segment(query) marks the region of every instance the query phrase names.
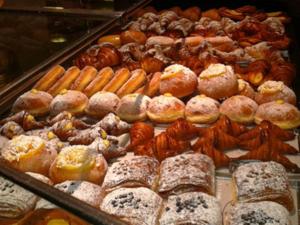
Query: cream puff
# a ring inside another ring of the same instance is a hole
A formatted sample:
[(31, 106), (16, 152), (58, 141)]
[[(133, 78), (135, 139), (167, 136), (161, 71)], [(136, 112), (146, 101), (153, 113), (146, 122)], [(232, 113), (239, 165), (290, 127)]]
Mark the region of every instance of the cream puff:
[(255, 117), (255, 122), (256, 124), (260, 124), (263, 120), (267, 120), (278, 126), (283, 129), (290, 129), (297, 128), (300, 124), (300, 112), (297, 107), (291, 104), (287, 103), (282, 100), (278, 100), (276, 101), (269, 102), (259, 105), (259, 106), (256, 112)]
[(26, 92), (19, 97), (14, 103), (12, 107), (12, 112), (15, 113), (19, 112), (24, 110), (34, 116), (42, 116), (48, 114), (50, 109), (50, 105), (53, 99), (53, 97), (48, 93), (43, 91), (39, 91), (35, 89), (33, 89), (27, 92)]
[(258, 107), (257, 103), (253, 100), (252, 99), (242, 95), (237, 95), (231, 97), (227, 99), (221, 104), (220, 109), (220, 113), (224, 115), (225, 115), (233, 121), (245, 124), (249, 124), (253, 122), (254, 120), (254, 116)]
[(83, 180), (99, 184), (101, 183), (103, 179), (107, 169), (107, 163), (103, 156), (95, 151), (91, 150), (88, 146), (82, 145), (74, 145), (72, 146), (64, 147), (60, 152), (55, 160), (52, 164), (50, 168), (49, 174), (51, 179), (54, 183), (59, 183), (68, 180)]
[(153, 98), (150, 102), (148, 106), (147, 113), (148, 116), (151, 121), (159, 123), (170, 123), (175, 121), (180, 118), (184, 118), (185, 104), (179, 99), (175, 97), (170, 94), (166, 94), (164, 95), (158, 96)]
[(204, 124), (208, 123), (212, 123), (216, 121), (218, 119), (220, 114), (219, 109), (220, 103), (214, 99), (209, 97), (207, 97), (204, 95), (199, 95), (190, 99), (187, 103), (185, 109), (185, 116), (188, 121), (195, 123), (204, 123)]
[(175, 65), (168, 66), (164, 71), (161, 76), (160, 87), (160, 93), (162, 94), (169, 93), (176, 97), (180, 98), (183, 97), (190, 95), (197, 89), (197, 84), (198, 84), (196, 75), (193, 71), (186, 67), (178, 64), (173, 64)]
[(255, 95), (256, 93), (249, 83), (246, 81), (242, 79), (238, 79), (238, 93), (236, 94), (241, 95), (243, 95), (252, 99), (255, 99)]
[(238, 84), (237, 77), (234, 72), (231, 66), (226, 66), (222, 64), (211, 64), (206, 70), (202, 71), (198, 78), (198, 89), (201, 94), (204, 94), (209, 97), (216, 99), (220, 99), (233, 96), (234, 95), (238, 92)]
[(96, 92), (89, 100), (89, 102), (85, 111), (88, 115), (98, 118), (102, 118), (108, 114), (111, 113), (115, 113), (120, 100), (118, 96), (116, 94), (109, 92)]
[(71, 90), (65, 90), (65, 89), (59, 93), (53, 100), (50, 105), (50, 113), (53, 117), (54, 116), (64, 111), (68, 111), (74, 115), (82, 114), (88, 104), (88, 99), (86, 95), (79, 91)]
[(267, 102), (279, 100), (279, 99), (291, 104), (296, 105), (296, 96), (293, 90), (291, 89), (287, 86), (281, 81), (267, 81), (260, 85), (257, 90), (259, 90), (258, 91), (255, 97), (255, 99), (258, 104), (262, 104)]
[(129, 94), (122, 97), (118, 105), (116, 112), (119, 117), (123, 120), (127, 121), (128, 122), (141, 121), (146, 120), (147, 116), (146, 110), (151, 99), (147, 96), (140, 94), (135, 93), (137, 94)]

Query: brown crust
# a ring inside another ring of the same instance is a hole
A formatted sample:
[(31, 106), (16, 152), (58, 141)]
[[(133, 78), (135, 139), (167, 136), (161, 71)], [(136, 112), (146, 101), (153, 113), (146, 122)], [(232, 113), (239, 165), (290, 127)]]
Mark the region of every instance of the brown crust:
[(126, 30), (120, 34), (120, 38), (122, 45), (129, 43), (136, 43), (144, 45), (146, 42), (147, 38), (145, 34), (143, 32), (131, 30)]
[(137, 90), (135, 93), (138, 93), (146, 95), (150, 97), (156, 96), (158, 94), (159, 90), (160, 82), (161, 72), (158, 72), (154, 73), (150, 81), (146, 83), (147, 84)]
[(79, 75), (72, 85), (71, 85), (70, 89), (72, 90), (76, 90), (80, 91), (84, 90), (87, 85), (96, 77), (97, 71), (94, 67), (90, 66), (86, 66), (83, 70), (82, 69)]
[(116, 93), (121, 86), (125, 84), (125, 82), (129, 79), (130, 75), (130, 71), (126, 68), (122, 68), (116, 71), (114, 76), (110, 81), (103, 89), (103, 91), (106, 91)]

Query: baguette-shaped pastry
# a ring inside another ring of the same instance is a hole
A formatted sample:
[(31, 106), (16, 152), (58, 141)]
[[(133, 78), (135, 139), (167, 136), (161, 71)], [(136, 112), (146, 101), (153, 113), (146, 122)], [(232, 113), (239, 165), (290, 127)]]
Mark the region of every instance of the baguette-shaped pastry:
[(197, 224), (222, 225), (222, 215), (220, 206), (218, 201), (215, 197), (208, 195), (204, 193), (196, 192), (189, 192), (178, 195), (169, 197), (166, 204), (164, 206), (161, 217), (159, 221), (161, 225), (187, 224)]
[(46, 91), (53, 86), (56, 81), (65, 73), (65, 69), (61, 66), (59, 65), (57, 65), (53, 67), (34, 85), (34, 89), (36, 89), (42, 91)]
[(138, 188), (121, 188), (114, 191), (108, 194), (103, 200), (100, 206), (101, 210), (108, 213), (121, 220), (132, 225), (156, 225), (161, 207), (163, 201), (161, 197), (154, 192), (149, 189), (142, 187)]
[(94, 67), (90, 66), (86, 66), (83, 70), (82, 69), (79, 75), (72, 85), (71, 85), (70, 89), (79, 91), (83, 91), (88, 84), (96, 77), (97, 71)]
[(133, 93), (140, 87), (144, 84), (147, 78), (146, 77), (146, 72), (142, 69), (137, 69), (133, 71), (132, 71), (130, 77), (122, 87), (118, 90), (116, 94), (120, 97), (124, 97), (123, 96), (128, 94)]
[(171, 157), (163, 160), (160, 166), (160, 177), (158, 191), (159, 193), (164, 195), (184, 193), (184, 192), (197, 191), (204, 192), (213, 195), (215, 191), (215, 167), (212, 159), (205, 155), (197, 153), (189, 154), (191, 153), (187, 153)]
[(107, 43), (107, 42), (112, 44), (114, 46), (118, 48), (121, 46), (121, 40), (120, 35), (105, 35), (107, 36), (100, 37), (97, 42), (100, 46), (103, 43)]
[(85, 94), (89, 97), (90, 97), (97, 92), (102, 90), (108, 83), (112, 78), (114, 74), (114, 73), (111, 67), (105, 67), (99, 71), (94, 80), (89, 83), (87, 87), (83, 90), (84, 94)]
[(141, 89), (138, 90), (140, 91), (136, 93), (140, 93), (146, 95), (150, 97), (153, 97), (158, 94), (160, 85), (161, 73), (162, 72), (157, 72), (155, 73), (154, 73), (150, 81)]
[(49, 93), (53, 96), (55, 96), (61, 92), (61, 91), (65, 89), (69, 89), (70, 85), (76, 80), (80, 73), (80, 69), (78, 67), (74, 66), (71, 66), (60, 79), (48, 90), (48, 94)]
[(109, 168), (104, 180), (102, 187), (107, 191), (111, 191), (117, 188), (122, 187), (138, 187), (143, 186), (151, 189), (155, 188), (156, 182), (158, 179), (159, 166), (159, 162), (155, 159), (151, 157), (145, 156), (131, 156), (120, 159), (120, 161), (113, 163), (111, 167)]
[(294, 210), (294, 205), (292, 196), (290, 190), (287, 174), (285, 168), (280, 164), (272, 161), (270, 162), (258, 162), (248, 163), (244, 165), (239, 166), (234, 172), (232, 176), (236, 194), (235, 201), (244, 202), (272, 201), (276, 202), (286, 207), (290, 212)]
[(118, 88), (122, 87), (129, 78), (130, 76), (130, 71), (126, 68), (122, 68), (116, 71), (114, 76), (110, 81), (103, 89), (103, 91), (111, 92), (115, 93), (120, 89)]

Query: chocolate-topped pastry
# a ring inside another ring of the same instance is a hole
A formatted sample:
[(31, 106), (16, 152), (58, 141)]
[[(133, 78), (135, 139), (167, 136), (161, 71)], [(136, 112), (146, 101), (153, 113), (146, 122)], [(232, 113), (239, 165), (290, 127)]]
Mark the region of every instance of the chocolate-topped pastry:
[(121, 188), (114, 191), (108, 194), (103, 200), (100, 206), (101, 210), (119, 219), (132, 225), (153, 225), (157, 224), (159, 214), (162, 204), (162, 198), (154, 192), (149, 189), (142, 187), (138, 188)]
[(165, 195), (182, 193), (186, 192), (195, 191), (205, 192), (209, 194), (213, 195), (215, 191), (215, 167), (212, 159), (205, 155), (197, 153), (187, 153), (171, 157), (163, 160), (160, 166), (160, 177), (159, 181), (158, 192)]
[(167, 202), (164, 206), (161, 217), (159, 221), (161, 225), (186, 224), (194, 225), (198, 224), (221, 225), (222, 221), (221, 209), (217, 199), (215, 197), (199, 192), (190, 192), (177, 195), (169, 196)]
[(121, 160), (112, 164), (112, 165), (108, 170), (103, 183), (103, 187), (106, 191), (110, 191), (119, 187), (135, 187), (144, 186), (151, 189), (155, 187), (157, 179), (158, 179), (159, 165), (158, 161), (156, 159), (146, 156), (131, 156), (120, 159)]
[(281, 205), (274, 202), (266, 201), (251, 203), (239, 203), (235, 205), (230, 206), (230, 208), (225, 212), (224, 217), (224, 225), (239, 225), (243, 224), (273, 225), (290, 225), (291, 223), (289, 217), (289, 212)]
[(236, 194), (235, 199), (240, 202), (248, 202), (269, 201), (273, 201), (283, 205), (290, 211), (293, 211), (294, 207), (293, 199), (290, 190), (289, 182), (285, 168), (280, 164), (272, 161), (270, 162), (257, 162), (249, 163), (239, 166), (234, 172), (232, 176), (235, 187), (235, 192)]

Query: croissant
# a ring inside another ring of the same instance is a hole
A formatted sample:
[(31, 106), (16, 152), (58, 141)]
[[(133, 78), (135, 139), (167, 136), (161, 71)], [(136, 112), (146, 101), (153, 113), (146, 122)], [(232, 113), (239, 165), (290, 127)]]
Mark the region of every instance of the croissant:
[(160, 60), (156, 58), (147, 56), (149, 57), (144, 57), (140, 62), (142, 70), (143, 68), (147, 74), (152, 73), (158, 72), (162, 72), (162, 71), (165, 66), (165, 64)]
[(248, 131), (247, 127), (243, 125), (236, 122), (230, 120), (227, 116), (223, 115), (222, 115), (217, 122), (216, 122), (211, 126), (218, 130), (222, 131), (234, 137), (238, 136), (247, 131)]
[(270, 77), (277, 81), (282, 81), (288, 86), (290, 86), (292, 83), (296, 75), (296, 73), (294, 65), (290, 63), (286, 62), (281, 62), (275, 61), (277, 62), (271, 62), (271, 69), (269, 73)]
[(201, 9), (198, 7), (191, 7), (189, 8), (188, 8), (182, 12), (182, 17), (183, 17), (192, 21), (198, 21), (200, 19), (201, 15)]
[(170, 30), (180, 31), (184, 37), (188, 36), (188, 35), (193, 27), (193, 22), (188, 19), (184, 18), (181, 18), (181, 19), (174, 21), (173, 21), (168, 25), (167, 29)]
[(288, 37), (284, 36), (284, 37), (278, 40), (273, 41), (269, 41), (268, 44), (274, 48), (276, 49), (283, 50), (288, 49), (289, 45), (290, 45), (291, 41)]
[(235, 10), (235, 11), (246, 14), (251, 14), (255, 13), (257, 9), (256, 8), (255, 6), (250, 5), (247, 5), (240, 7), (236, 9)]
[(191, 69), (195, 74), (200, 74), (204, 69), (203, 61), (202, 61), (196, 56), (192, 56), (190, 57), (189, 57), (185, 59), (178, 60), (176, 63), (180, 64)]
[(119, 64), (122, 62), (122, 58), (120, 53), (113, 45), (106, 43), (105, 43), (101, 45), (94, 45), (88, 49), (87, 50), (87, 51), (79, 55), (74, 61), (74, 65), (75, 65), (81, 69), (88, 65), (92, 66), (99, 70), (107, 66), (114, 66)]
[(220, 15), (220, 16), (225, 17), (227, 17), (233, 20), (237, 20), (239, 21), (244, 19), (245, 17), (246, 16), (242, 13), (238, 11), (226, 8), (227, 7), (221, 7), (221, 9), (220, 7), (218, 11)]
[(164, 27), (168, 25), (173, 21), (178, 19), (178, 15), (173, 11), (166, 11), (164, 12), (160, 15), (159, 22), (162, 27)]
[(143, 122), (135, 122), (130, 129), (130, 144), (127, 148), (127, 150), (129, 150), (139, 145), (141, 145), (145, 143), (154, 137), (154, 130), (153, 126), (147, 124)]

